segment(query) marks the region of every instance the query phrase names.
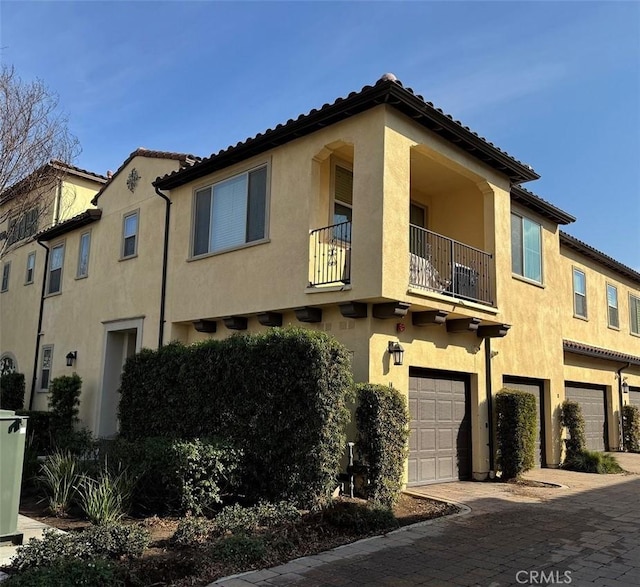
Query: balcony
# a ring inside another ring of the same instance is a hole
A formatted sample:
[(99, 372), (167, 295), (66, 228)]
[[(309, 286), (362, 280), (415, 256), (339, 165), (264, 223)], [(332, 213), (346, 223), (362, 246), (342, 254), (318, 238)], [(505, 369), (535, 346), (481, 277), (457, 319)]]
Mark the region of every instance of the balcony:
[(431, 291), (455, 298), (473, 301), (493, 306), (492, 283), (493, 262), (491, 254), (414, 225), (410, 225), (410, 257), (409, 261), (410, 271), (410, 286)]
[(312, 269), (309, 281), (309, 287), (350, 284), (351, 252), (351, 235), (352, 223), (349, 221), (310, 231), (310, 249), (312, 256), (311, 265)]

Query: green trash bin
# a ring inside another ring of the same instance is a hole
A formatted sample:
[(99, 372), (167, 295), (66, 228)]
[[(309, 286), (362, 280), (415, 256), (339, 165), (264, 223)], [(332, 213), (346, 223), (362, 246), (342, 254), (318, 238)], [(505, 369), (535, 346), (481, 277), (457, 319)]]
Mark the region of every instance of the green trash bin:
[(25, 444), (27, 424), (27, 417), (19, 416), (12, 411), (6, 410), (0, 410), (0, 542), (10, 541), (16, 544), (22, 544), (22, 534), (17, 532), (17, 525)]

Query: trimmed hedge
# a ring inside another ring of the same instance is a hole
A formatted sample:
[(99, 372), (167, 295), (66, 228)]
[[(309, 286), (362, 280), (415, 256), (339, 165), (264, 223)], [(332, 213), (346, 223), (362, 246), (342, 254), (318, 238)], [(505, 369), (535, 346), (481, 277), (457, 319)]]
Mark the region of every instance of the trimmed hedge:
[(55, 431), (57, 436), (65, 436), (73, 434), (74, 427), (79, 421), (78, 417), (82, 379), (75, 373), (70, 376), (61, 376), (54, 379), (50, 382), (49, 408), (53, 415)]
[(517, 390), (504, 388), (496, 394), (495, 403), (497, 427), (497, 441), (498, 467), (502, 472), (502, 479), (513, 479), (534, 467), (535, 458), (536, 425), (537, 417), (536, 402), (533, 394)]
[(623, 410), (624, 446), (628, 452), (640, 452), (640, 411), (637, 406), (631, 405), (624, 405)]
[(53, 450), (52, 433), (52, 426), (53, 412), (41, 411), (17, 410), (16, 414), (28, 417), (27, 424), (27, 439), (28, 445), (36, 455), (41, 455), (48, 454)]
[(586, 450), (585, 427), (585, 423), (581, 408), (577, 402), (569, 400), (565, 400), (561, 406), (560, 420), (562, 425), (568, 429), (569, 437), (564, 440), (566, 452), (565, 453), (565, 460), (569, 462), (573, 460)]
[(119, 439), (108, 450), (107, 462), (119, 462), (125, 467), (128, 473), (137, 479), (132, 495), (134, 506), (147, 512), (162, 513), (190, 513), (197, 515), (210, 512), (213, 506), (221, 502), (221, 495), (229, 490), (238, 471), (242, 453), (227, 443), (214, 439), (193, 439), (186, 441), (157, 437), (133, 441)]
[(313, 506), (329, 500), (344, 450), (344, 429), (349, 416), (346, 404), (352, 383), (348, 351), (334, 339), (324, 333), (297, 328), (274, 328), (264, 333), (232, 337), (221, 341), (209, 341), (189, 347), (173, 343), (155, 351), (145, 350), (127, 361), (122, 378), (119, 412), (121, 436), (130, 441), (152, 436), (188, 439), (214, 436), (226, 439), (243, 453), (241, 490), (250, 498), (274, 501), (295, 497), (302, 506)]
[(408, 452), (407, 441), (409, 433), (409, 415), (405, 398), (400, 392), (390, 386), (367, 384), (358, 384), (356, 388), (358, 406), (356, 410), (356, 418), (358, 430), (357, 448), (368, 469), (368, 497), (375, 503), (391, 508), (397, 501), (401, 492), (405, 460)]
[(0, 409), (11, 410), (21, 410), (24, 404), (25, 388), (25, 378), (23, 373), (12, 372), (0, 376)]

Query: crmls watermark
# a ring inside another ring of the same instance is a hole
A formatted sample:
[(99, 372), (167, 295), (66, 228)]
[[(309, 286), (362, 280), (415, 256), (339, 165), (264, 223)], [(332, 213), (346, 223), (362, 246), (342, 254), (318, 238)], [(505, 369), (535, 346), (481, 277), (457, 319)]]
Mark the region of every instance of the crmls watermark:
[(543, 571), (532, 570), (528, 571), (524, 570), (517, 571), (515, 578), (518, 585), (567, 585), (572, 583), (571, 571)]

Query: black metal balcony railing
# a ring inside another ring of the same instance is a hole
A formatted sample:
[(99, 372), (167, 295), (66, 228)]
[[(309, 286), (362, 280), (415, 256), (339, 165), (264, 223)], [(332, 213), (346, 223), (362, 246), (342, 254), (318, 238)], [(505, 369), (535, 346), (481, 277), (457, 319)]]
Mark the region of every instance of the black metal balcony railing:
[(349, 221), (310, 231), (311, 250), (313, 255), (313, 269), (309, 286), (329, 285), (333, 283), (350, 284), (351, 244), (351, 222)]
[(493, 305), (492, 286), (492, 255), (488, 253), (414, 225), (410, 225), (410, 285), (430, 290), (454, 297)]

